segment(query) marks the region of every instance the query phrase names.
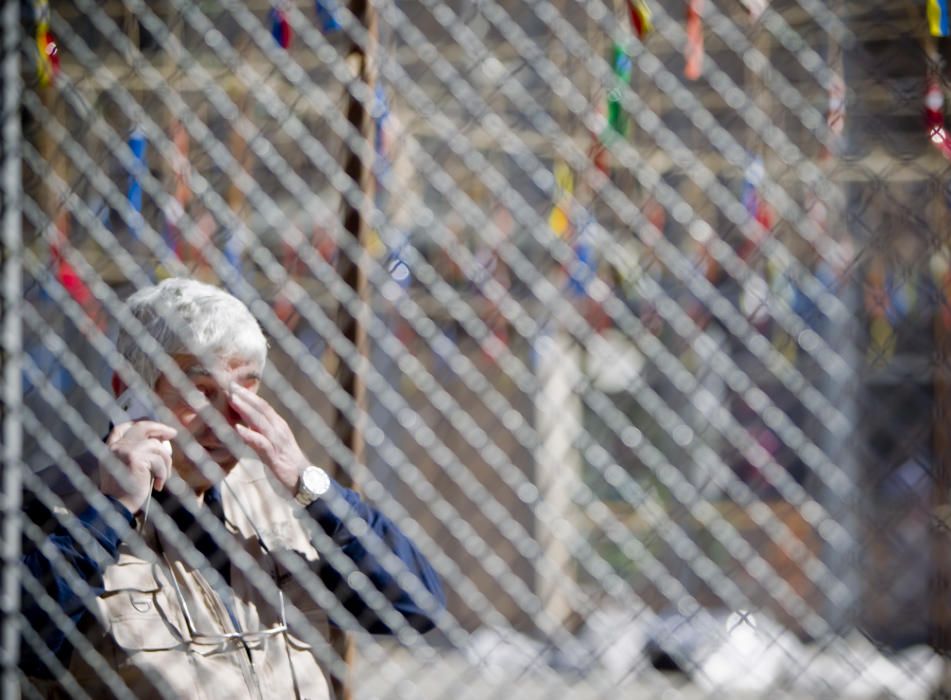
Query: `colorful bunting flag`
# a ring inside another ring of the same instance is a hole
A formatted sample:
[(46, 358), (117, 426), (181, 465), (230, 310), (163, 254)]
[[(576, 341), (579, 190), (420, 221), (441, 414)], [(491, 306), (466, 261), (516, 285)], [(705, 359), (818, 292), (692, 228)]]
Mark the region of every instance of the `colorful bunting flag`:
[(38, 74), (40, 86), (45, 87), (49, 85), (55, 77), (59, 74), (60, 66), (57, 42), (51, 31), (47, 30), (41, 34), (38, 33), (37, 42), (39, 56), (38, 67)]
[(229, 230), (224, 232), (223, 254), (233, 271), (228, 271), (228, 274), (240, 278), (243, 273), (242, 260), (245, 248), (244, 239), (237, 230)]
[(315, 0), (315, 11), (322, 28), (325, 33), (332, 33), (342, 29), (337, 16), (338, 10), (336, 0)]
[(688, 0), (686, 23), (685, 65), (684, 70), (685, 77), (690, 80), (697, 80), (702, 75), (704, 55), (704, 42), (702, 22), (703, 6), (704, 0)]
[(645, 0), (627, 0), (628, 12), (632, 30), (637, 37), (642, 40), (652, 32), (653, 28), (650, 9)]
[(63, 207), (50, 225), (51, 238), (50, 243), (50, 256), (55, 270), (56, 278), (70, 296), (85, 309), (93, 297), (87, 286), (68, 260), (65, 251), (70, 247), (69, 234), (70, 219), (67, 211)]
[(587, 154), (589, 159), (599, 173), (605, 176), (610, 176), (609, 153), (601, 137), (607, 132), (607, 120), (606, 115), (605, 100), (598, 96), (595, 100), (596, 122), (599, 126), (595, 129), (590, 131), (591, 145)]
[(616, 84), (608, 91), (603, 103), (599, 97), (595, 99), (598, 125), (592, 135), (592, 145), (588, 153), (590, 159), (598, 171), (606, 175), (610, 175), (609, 154), (607, 146), (618, 136), (626, 136), (627, 128), (627, 117), (622, 104), (623, 87), (630, 84), (633, 68), (632, 60), (623, 47), (616, 43), (612, 47), (611, 62)]
[(549, 217), (549, 226), (556, 235), (563, 238), (569, 234), (570, 228), (569, 208), (573, 194), (573, 174), (567, 164), (562, 161), (557, 161), (554, 167), (555, 190), (554, 205)]
[(615, 43), (612, 52), (612, 65), (617, 85), (608, 93), (607, 104), (607, 119), (608, 125), (617, 135), (626, 136), (627, 118), (621, 103), (622, 93), (622, 87), (630, 84), (633, 68), (631, 58), (621, 46)]
[(59, 72), (60, 67), (58, 49), (58, 45), (49, 27), (50, 15), (49, 11), (48, 0), (37, 0), (34, 5), (34, 15), (36, 23), (37, 69), (37, 74), (40, 87), (48, 87)]
[(135, 162), (129, 174), (128, 199), (134, 214), (129, 226), (130, 230), (134, 236), (138, 237), (142, 226), (143, 192), (139, 178), (141, 173), (147, 172), (146, 157), (147, 142), (144, 132), (137, 127), (131, 133), (128, 140), (128, 146), (133, 156)]
[(758, 220), (760, 203), (758, 189), (762, 182), (764, 175), (764, 165), (761, 157), (755, 156), (748, 165), (745, 171), (742, 189), (741, 201), (752, 219)]
[(868, 267), (867, 277), (865, 285), (865, 304), (869, 319), (869, 345), (866, 359), (870, 365), (880, 367), (888, 364), (893, 357), (896, 349), (897, 336), (896, 329), (916, 308), (919, 292), (919, 274), (917, 270), (900, 271), (889, 269), (885, 260), (879, 257), (872, 260)]
[(70, 224), (69, 211), (62, 206), (49, 227), (49, 247), (51, 263), (56, 279), (73, 300), (77, 302), (87, 315), (80, 320), (80, 329), (85, 332), (89, 321), (100, 327), (104, 320), (98, 300), (68, 259), (68, 252), (72, 247), (69, 234)]
[(928, 80), (928, 85), (925, 96), (925, 120), (929, 139), (944, 156), (951, 159), (951, 139), (945, 127), (944, 104), (944, 96), (937, 79), (933, 78)]
[(572, 246), (575, 254), (575, 259), (569, 270), (568, 289), (577, 297), (587, 296), (589, 286), (597, 274), (597, 260), (591, 236), (591, 226), (585, 222), (581, 224)]
[(918, 278), (919, 272), (916, 268), (905, 271), (890, 270), (887, 275), (886, 290), (888, 294), (888, 303), (887, 314), (889, 322), (894, 326), (898, 325), (914, 311), (918, 300)]
[(951, 21), (949, 21), (949, 0), (927, 0), (927, 16), (931, 35), (937, 37), (947, 37), (951, 32)]
[(271, 33), (278, 45), (285, 50), (289, 48), (292, 38), (292, 30), (285, 11), (283, 7), (279, 5), (273, 5), (270, 11)]

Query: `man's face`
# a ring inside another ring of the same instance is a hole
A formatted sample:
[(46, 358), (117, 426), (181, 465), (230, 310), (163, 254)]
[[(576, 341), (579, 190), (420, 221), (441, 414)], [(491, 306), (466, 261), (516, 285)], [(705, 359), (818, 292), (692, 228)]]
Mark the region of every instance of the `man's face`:
[[(224, 438), (218, 435), (199, 413), (202, 406), (208, 406), (209, 410), (214, 410), (232, 428), (241, 419), (231, 404), (228, 388), (233, 381), (257, 393), (260, 383), (260, 368), (256, 363), (239, 358), (219, 359), (210, 365), (191, 355), (174, 355), (173, 358), (188, 378), (193, 388), (187, 395), (183, 395), (164, 375), (156, 382), (155, 391), (197, 443), (205, 449), (209, 458), (227, 474), (239, 460), (225, 444)], [(214, 483), (215, 477), (214, 473), (204, 474), (198, 465), (187, 458), (180, 446), (176, 445), (173, 455), (173, 465), (179, 476), (195, 489), (203, 491)], [(234, 433), (233, 440), (241, 440)]]

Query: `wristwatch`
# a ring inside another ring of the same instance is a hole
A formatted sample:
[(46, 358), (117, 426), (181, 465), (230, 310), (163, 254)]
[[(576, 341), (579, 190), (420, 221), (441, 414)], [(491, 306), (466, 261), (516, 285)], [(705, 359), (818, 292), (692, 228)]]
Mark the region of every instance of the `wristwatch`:
[(331, 484), (329, 476), (322, 468), (312, 465), (307, 467), (302, 471), (298, 482), (297, 491), (295, 496), (297, 501), (303, 505), (308, 506), (318, 498), (324, 495), (329, 489)]

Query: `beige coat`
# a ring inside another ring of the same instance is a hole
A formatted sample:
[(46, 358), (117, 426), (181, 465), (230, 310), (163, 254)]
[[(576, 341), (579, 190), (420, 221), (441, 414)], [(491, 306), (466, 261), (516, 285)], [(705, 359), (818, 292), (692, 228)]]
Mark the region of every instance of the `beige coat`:
[[(203, 574), (187, 565), (170, 539), (148, 524), (141, 532), (152, 548), (149, 557), (137, 557), (127, 545), (120, 546), (118, 561), (103, 571), (104, 593), (97, 602), (102, 629), (92, 632), (90, 640), (137, 698), (164, 697), (205, 699), (266, 698), (305, 698), (309, 700), (330, 700), (333, 695), (324, 669), (332, 658), (326, 616), (300, 582), (281, 566), (276, 577), (290, 609), (292, 603), (306, 618), (305, 626), (288, 611), (289, 631), (223, 641), (216, 635), (235, 631), (222, 600)], [(226, 528), (255, 563), (250, 569), (266, 576), (265, 581), (275, 581), (275, 561), (260, 548), (257, 531), (272, 553), (280, 551), (312, 571), (319, 557), (297, 516), (302, 508), (291, 500), (276, 495), (267, 482), (262, 463), (244, 460), (230, 473), (221, 489)], [(281, 624), (280, 613), (254, 585), (245, 571), (232, 560), (230, 585), (234, 593), (233, 609), (244, 633), (272, 630)], [(110, 696), (103, 679), (74, 651), (69, 668), (92, 698)], [(189, 611), (197, 637), (189, 632), (185, 608)], [(172, 583), (173, 573), (179, 585), (179, 592)]]

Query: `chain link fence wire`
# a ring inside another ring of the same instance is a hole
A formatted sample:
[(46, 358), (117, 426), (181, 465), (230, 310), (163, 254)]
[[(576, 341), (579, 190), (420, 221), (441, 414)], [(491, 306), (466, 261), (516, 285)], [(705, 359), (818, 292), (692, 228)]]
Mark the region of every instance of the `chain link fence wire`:
[[(75, 517), (85, 503), (114, 515), (99, 488), (95, 468), (122, 471), (102, 438), (123, 418), (110, 384), (113, 373), (145, 397), (155, 389), (116, 350), (120, 331), (142, 341), (139, 350), (184, 394), (192, 381), (127, 312), (128, 295), (167, 277), (187, 276), (224, 287), (249, 307), (270, 342), (260, 393), (285, 417), (308, 458), (350, 485), (407, 533), (436, 569), (448, 597), (446, 610), (344, 503), (328, 504), (435, 623), (433, 631), (416, 630), (326, 534), (313, 528), (314, 545), (391, 635), (367, 634), (367, 623), (300, 559), (278, 553), (267, 571), (245, 555), (245, 543), (201, 506), (188, 510), (260, 598), (334, 679), (340, 698), (617, 697), (925, 697), (947, 686), (946, 652), (951, 644), (947, 359), (951, 339), (948, 158), (943, 102), (948, 80), (945, 3), (761, 0), (297, 1), (26, 0), (7, 4), (4, 65), (4, 407), (5, 647), (43, 660), (68, 698), (138, 695), (17, 557), (38, 548), (93, 614), (96, 592), (48, 540), (58, 526), (101, 563), (109, 560)], [(160, 503), (150, 503), (150, 522), (213, 587), (228, 585)], [(41, 609), (80, 661), (64, 665), (21, 609)], [(7, 691), (47, 698), (52, 686), (24, 674), (5, 656)], [(187, 695), (178, 678), (154, 672), (145, 685), (157, 698)], [(229, 449), (242, 451), (242, 440), (213, 409), (201, 413)], [(149, 549), (140, 530), (115, 517), (111, 524), (135, 552)], [(311, 613), (317, 605), (353, 642), (330, 641)], [(186, 436), (180, 448), (203, 465), (203, 447)]]

